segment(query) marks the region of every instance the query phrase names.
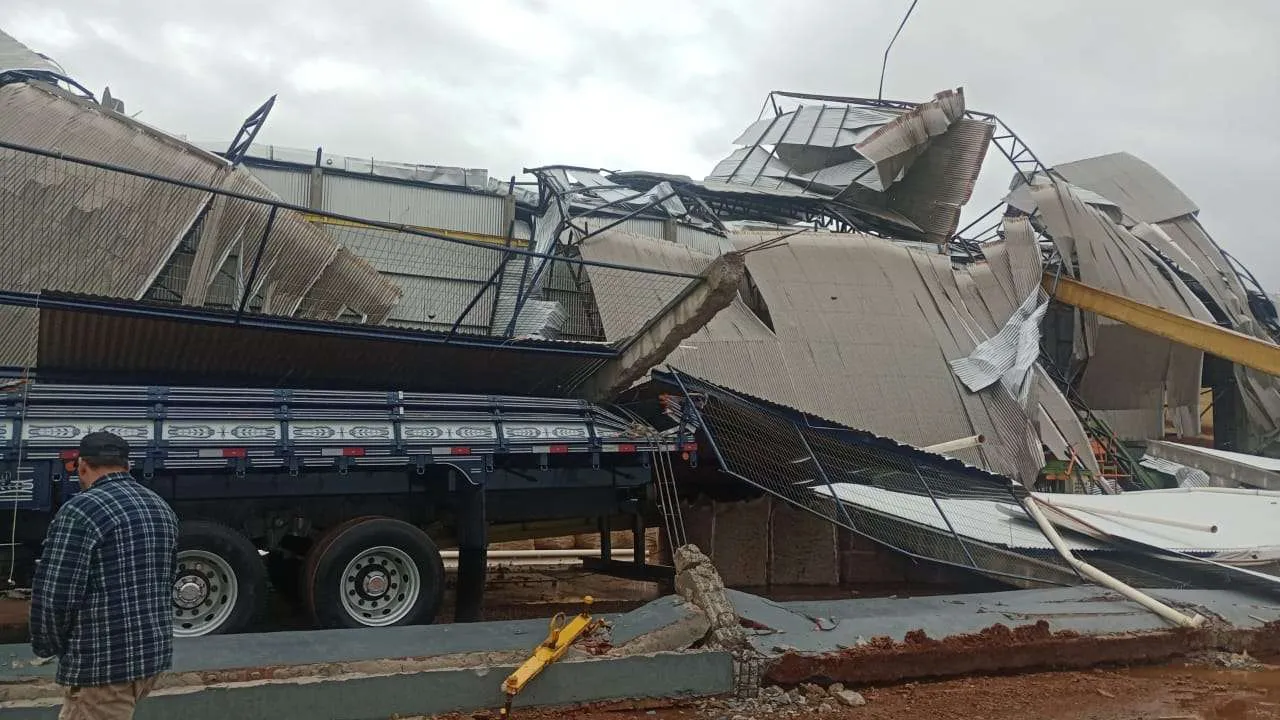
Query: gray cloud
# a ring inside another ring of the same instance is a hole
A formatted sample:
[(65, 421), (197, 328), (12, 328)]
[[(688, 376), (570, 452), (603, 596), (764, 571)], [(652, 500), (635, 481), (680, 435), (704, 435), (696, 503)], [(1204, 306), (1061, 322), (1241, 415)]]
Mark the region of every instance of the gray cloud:
[[(36, 0), (8, 0), (0, 10), (0, 27), (51, 56), (95, 91), (108, 84), (142, 120), (196, 140), (227, 140), (247, 113), (273, 92), (281, 96), (260, 141), (389, 159), (488, 168), (499, 178), (536, 164), (559, 162), (704, 175), (775, 89), (874, 96), (881, 54), (907, 3), (802, 0), (763, 2), (558, 3), (536, 0), (356, 4), (322, 0), (233, 1), (179, 6), (159, 0), (63, 0), (56, 9)], [(895, 46), (887, 77), (886, 96), (921, 100), (946, 87), (964, 86), (971, 106), (1000, 114), (1049, 164), (1125, 149), (1156, 165), (1197, 201), (1210, 232), (1272, 288), (1280, 289), (1280, 270), (1267, 223), (1280, 155), (1272, 127), (1280, 102), (1274, 75), (1280, 64), (1280, 4), (1264, 0), (1211, 4), (1189, 0), (924, 2)], [(996, 200), (1011, 174), (993, 150), (969, 214), (974, 217)]]

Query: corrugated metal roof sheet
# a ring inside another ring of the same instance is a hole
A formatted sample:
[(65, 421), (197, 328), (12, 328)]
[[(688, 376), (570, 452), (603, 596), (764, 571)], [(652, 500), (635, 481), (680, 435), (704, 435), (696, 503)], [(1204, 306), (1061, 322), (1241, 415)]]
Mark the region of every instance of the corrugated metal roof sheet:
[[(0, 229), (6, 237), (6, 262), (0, 270), (0, 288), (13, 291), (66, 290), (127, 299), (141, 298), (165, 271), (166, 265), (209, 201), (211, 194), (182, 186), (13, 149), (0, 150)], [(271, 200), (275, 197), (248, 173), (232, 169), (221, 159), (172, 137), (42, 83), (0, 86), (0, 136), (7, 142), (144, 171), (168, 178), (238, 191)], [(338, 254), (338, 247), (325, 232), (290, 210), (278, 212), (257, 279), (269, 311), (291, 314)], [(254, 246), (261, 237), (269, 212), (268, 205), (219, 197), (199, 226), (199, 242), (180, 287), (172, 287), (187, 303), (202, 304), (228, 255), (239, 245)], [(348, 263), (343, 273), (353, 282), (340, 288), (343, 302), (377, 322), (383, 318), (388, 296), (397, 291), (366, 265)], [(30, 344), (14, 334), (29, 331), (29, 324), (7, 309), (0, 311), (0, 364), (25, 365), (31, 361)]]
[[(1153, 336), (1136, 329), (1085, 313), (1084, 334), (1089, 360), (1078, 390), (1091, 408), (1102, 416), (1119, 436), (1128, 440), (1158, 437), (1163, 433), (1165, 406), (1172, 408), (1181, 425), (1178, 431), (1191, 435), (1198, 434), (1202, 352)], [(1032, 195), (1049, 232), (1066, 258), (1074, 250), (1080, 279), (1087, 284), (1211, 323), (1212, 315), (1177, 276), (1163, 274), (1149, 248), (1125, 228), (1075, 195), (1067, 184), (1058, 181), (1033, 188)]]
[(390, 328), (250, 315), (243, 316), (237, 326), (235, 313), (46, 293), (40, 314), (38, 375), (49, 381), (169, 385), (374, 389), (393, 387), (411, 391), (556, 396), (573, 396), (583, 380), (617, 353), (612, 346), (594, 344), (459, 337), (446, 344), (447, 335)]
[[(1004, 322), (1014, 306), (988, 269), (985, 294), (1000, 298), (1002, 315), (995, 321), (977, 294), (964, 299), (958, 280), (971, 277), (967, 270), (957, 277), (945, 255), (903, 249), (888, 241), (865, 235), (809, 232), (790, 238), (778, 247), (747, 254), (748, 271), (769, 312), (773, 331), (741, 300), (724, 309), (663, 362), (725, 387), (921, 446), (981, 433), (990, 439), (984, 447), (964, 452), (965, 460), (1030, 481), (1042, 465), (1039, 431), (1031, 418), (1001, 386), (970, 394), (954, 377), (946, 361), (963, 357)], [(607, 232), (582, 244), (582, 253), (589, 259), (697, 273), (712, 258), (679, 245), (623, 233)], [(594, 294), (609, 338), (625, 336), (642, 326), (675, 291), (669, 288), (646, 301)], [(1045, 413), (1053, 416), (1055, 426), (1044, 431), (1061, 450), (1068, 441), (1088, 453), (1088, 442), (1065, 398), (1039, 373), (1035, 379)], [(736, 234), (732, 240), (739, 249), (782, 234), (777, 232)], [(978, 323), (963, 303), (978, 302), (986, 322)], [(1023, 275), (1032, 271), (1024, 259), (1018, 261)], [(588, 268), (594, 283), (598, 269)]]
[[(661, 275), (642, 275), (633, 271), (591, 266), (587, 268), (607, 339), (613, 341), (631, 337), (660, 312), (690, 284), (690, 278)], [(714, 260), (711, 256), (700, 254), (682, 245), (617, 230), (608, 230), (581, 242), (579, 249), (585, 259), (636, 267), (694, 274), (702, 272)]]
[(855, 187), (882, 192), (902, 179), (908, 168), (929, 147), (931, 139), (942, 134), (965, 112), (962, 91), (946, 91), (907, 111), (845, 105), (802, 106), (753, 123), (734, 143), (741, 146), (714, 167), (706, 180), (767, 190), (793, 190), (815, 196), (833, 197)]
[(36, 53), (12, 36), (0, 29), (0, 73), (16, 70), (32, 70), (62, 74), (62, 70), (53, 62)]
[(1120, 152), (1058, 165), (1053, 169), (1071, 183), (1097, 193), (1118, 205), (1128, 215), (1139, 221), (1153, 223), (1197, 213), (1199, 209), (1192, 200), (1155, 168), (1127, 152)]
[[(706, 325), (680, 344), (663, 362), (695, 376), (712, 379), (736, 390), (795, 407), (797, 401), (778, 338), (740, 299), (735, 299), (732, 304), (715, 315)], [(583, 256), (591, 260), (644, 266), (689, 273), (702, 272), (714, 258), (681, 245), (617, 231), (607, 231), (582, 243)], [(637, 331), (683, 289), (678, 278), (666, 278), (667, 282), (654, 288), (646, 298), (624, 297), (611, 293), (595, 293), (595, 300), (608, 338), (626, 338)], [(608, 269), (588, 268), (594, 284), (599, 273)]]
[(928, 239), (938, 243), (945, 243), (956, 230), (963, 207), (970, 199), (994, 131), (994, 124), (960, 118), (945, 132), (932, 140), (927, 150), (910, 168), (903, 179), (894, 185), (889, 195), (889, 207), (907, 217), (924, 230)]
[(448, 331), (476, 296), (481, 296), (461, 320), (460, 331), (488, 333), (496, 287), (485, 288), (482, 284), (464, 280), (418, 277), (407, 275), (391, 275), (391, 279), (403, 290), (404, 295), (391, 311), (388, 321), (397, 325)]

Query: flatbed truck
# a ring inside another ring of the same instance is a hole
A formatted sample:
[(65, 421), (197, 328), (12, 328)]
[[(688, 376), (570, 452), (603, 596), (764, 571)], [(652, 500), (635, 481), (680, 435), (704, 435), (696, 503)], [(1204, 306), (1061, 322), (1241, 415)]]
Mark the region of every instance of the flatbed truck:
[(658, 453), (678, 452), (696, 462), (696, 449), (677, 428), (659, 432), (626, 412), (571, 399), (389, 392), (47, 384), (17, 379), (0, 387), (0, 506), (10, 509), (10, 583), (20, 587), (29, 582), (49, 520), (62, 502), (79, 490), (74, 461), (80, 437), (104, 429), (130, 441), (133, 476), (169, 501), (182, 522), (173, 597), (175, 636), (238, 632), (256, 626), (272, 589), (288, 598), (319, 628), (391, 626), (434, 622), (440, 610), (445, 582), (440, 538), (451, 538), (459, 550), (456, 621), (475, 621), (481, 616), (489, 523), (522, 523), (571, 518), (642, 517)]

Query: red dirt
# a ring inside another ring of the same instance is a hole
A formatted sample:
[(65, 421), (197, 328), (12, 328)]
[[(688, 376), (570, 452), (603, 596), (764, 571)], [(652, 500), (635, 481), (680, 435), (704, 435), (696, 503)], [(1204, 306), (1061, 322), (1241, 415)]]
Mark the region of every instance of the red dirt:
[(766, 670), (766, 681), (790, 687), (805, 682), (839, 682), (849, 685), (885, 684), (914, 679), (951, 677), (979, 673), (1088, 668), (1106, 664), (1167, 661), (1207, 649), (1249, 650), (1256, 655), (1280, 651), (1280, 626), (1270, 625), (1256, 632), (1238, 632), (1209, 629), (1167, 631), (1086, 637), (1070, 631), (1052, 632), (1047, 622), (1043, 622), (1012, 628), (997, 623), (975, 634), (954, 636), (941, 640), (930, 639), (922, 630), (911, 631), (900, 644), (887, 637), (878, 637), (863, 645), (827, 655), (785, 654)]

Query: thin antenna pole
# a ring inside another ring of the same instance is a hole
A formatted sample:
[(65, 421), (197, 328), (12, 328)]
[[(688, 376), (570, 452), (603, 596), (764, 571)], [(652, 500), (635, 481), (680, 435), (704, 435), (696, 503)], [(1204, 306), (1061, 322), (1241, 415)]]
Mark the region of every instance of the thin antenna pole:
[(912, 0), (912, 1), (897, 30), (894, 34), (884, 53), (877, 98), (879, 100), (883, 100), (883, 89), (888, 57), (893, 46), (919, 0)]

